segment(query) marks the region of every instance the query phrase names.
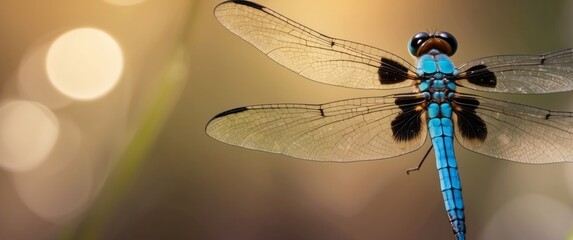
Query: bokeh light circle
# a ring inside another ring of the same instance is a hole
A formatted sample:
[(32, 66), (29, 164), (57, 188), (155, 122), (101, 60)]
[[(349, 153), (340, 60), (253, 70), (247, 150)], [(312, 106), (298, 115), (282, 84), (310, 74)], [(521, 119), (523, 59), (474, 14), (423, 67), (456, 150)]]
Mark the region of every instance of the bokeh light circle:
[(0, 105), (0, 166), (8, 170), (17, 172), (30, 170), (42, 163), (51, 152), (59, 136), (59, 122), (53, 113), (46, 107), (38, 103), (26, 101), (11, 101), (4, 104)]
[(49, 48), (46, 60), (46, 68), (49, 80), (54, 86), (58, 90), (63, 94), (71, 98), (79, 100), (89, 100), (98, 98), (108, 93), (118, 82), (123, 71), (124, 59), (122, 51), (118, 43), (110, 35), (103, 31), (92, 28), (78, 28), (65, 33), (57, 38)]

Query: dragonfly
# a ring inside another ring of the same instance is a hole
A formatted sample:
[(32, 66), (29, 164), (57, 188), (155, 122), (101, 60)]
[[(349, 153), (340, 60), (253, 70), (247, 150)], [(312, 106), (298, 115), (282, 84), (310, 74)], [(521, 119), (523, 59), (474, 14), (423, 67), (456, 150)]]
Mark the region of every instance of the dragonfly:
[(287, 155), (297, 158), (317, 161), (346, 162), (385, 159), (409, 153), (421, 148), (429, 136), (431, 147), (415, 170), (419, 169), (433, 147), (445, 208), (456, 240), (467, 239), (462, 188), (454, 148), (454, 139), (467, 150), (495, 158), (528, 164), (573, 163), (573, 112), (554, 111), (512, 102), (493, 99), (470, 92), (537, 94), (573, 91), (573, 48), (537, 55), (502, 55), (485, 57), (470, 61), (456, 67), (449, 58), (457, 51), (458, 43), (452, 34), (445, 32), (421, 32), (414, 35), (408, 43), (409, 53), (417, 59), (415, 65), (392, 53), (378, 48), (346, 40), (329, 37), (302, 25), (262, 5), (249, 1), (236, 0), (219, 3), (213, 13), (224, 27), (248, 42), (278, 63), (300, 75), (316, 82), (349, 88), (368, 89), (411, 89), (406, 91), (383, 96), (348, 99), (322, 104), (268, 104), (240, 107), (219, 113), (208, 122), (205, 130), (208, 135), (222, 142), (250, 149)]

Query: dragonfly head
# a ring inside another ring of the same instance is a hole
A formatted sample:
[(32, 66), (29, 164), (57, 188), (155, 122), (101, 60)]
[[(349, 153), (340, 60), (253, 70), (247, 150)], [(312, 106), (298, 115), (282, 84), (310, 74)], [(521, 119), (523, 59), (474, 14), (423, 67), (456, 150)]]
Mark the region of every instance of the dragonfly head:
[(421, 55), (425, 54), (434, 49), (449, 56), (453, 55), (457, 49), (457, 42), (454, 36), (447, 32), (437, 32), (433, 34), (430, 34), (426, 32), (421, 32), (414, 35), (409, 42), (408, 47), (410, 54), (416, 57), (420, 57)]

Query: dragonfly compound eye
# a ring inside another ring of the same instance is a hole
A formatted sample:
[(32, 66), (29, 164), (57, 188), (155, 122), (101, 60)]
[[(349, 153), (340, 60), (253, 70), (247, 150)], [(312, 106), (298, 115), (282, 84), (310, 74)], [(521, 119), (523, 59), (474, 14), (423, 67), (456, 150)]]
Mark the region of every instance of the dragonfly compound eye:
[(436, 38), (438, 38), (444, 40), (450, 47), (449, 52), (445, 53), (449, 56), (453, 55), (456, 51), (458, 46), (456, 38), (451, 34), (447, 32), (438, 32), (433, 36)]
[(411, 55), (416, 56), (420, 47), (428, 40), (432, 37), (427, 33), (425, 32), (421, 32), (416, 34), (411, 38), (411, 39), (408, 45), (408, 49)]
[(445, 32), (438, 32), (434, 34), (430, 34), (422, 32), (415, 35), (410, 41), (409, 46), (409, 50), (412, 55), (416, 57), (419, 57), (430, 52), (430, 51), (435, 50), (440, 53), (446, 54), (447, 56), (451, 56), (456, 52), (457, 48), (457, 42), (454, 36), (449, 33)]

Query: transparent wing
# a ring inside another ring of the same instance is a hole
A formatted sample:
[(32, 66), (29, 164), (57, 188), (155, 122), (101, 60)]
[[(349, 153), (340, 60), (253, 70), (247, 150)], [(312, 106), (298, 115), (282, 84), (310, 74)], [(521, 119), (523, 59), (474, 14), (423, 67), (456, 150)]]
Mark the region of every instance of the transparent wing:
[[(416, 116), (420, 122), (425, 122), (423, 111), (415, 111), (415, 106), (421, 102), (408, 101), (410, 102), (399, 107), (395, 103), (398, 95), (383, 97), (363, 98), (344, 100), (321, 105), (297, 104), (279, 104), (261, 105), (238, 108), (224, 112), (214, 117), (208, 124), (206, 128), (207, 134), (216, 139), (229, 144), (257, 150), (288, 155), (299, 158), (312, 160), (344, 162), (379, 159), (393, 157), (413, 151), (421, 147), (426, 138), (426, 128), (423, 124), (419, 131), (407, 139), (396, 140), (391, 129), (400, 130), (396, 125), (406, 128), (412, 125), (392, 121), (401, 114), (410, 118), (397, 118), (406, 121), (415, 121)], [(403, 113), (403, 109), (409, 109), (417, 112)], [(412, 129), (402, 129), (407, 132)]]
[[(462, 146), (472, 151), (493, 157), (522, 163), (537, 164), (564, 162), (573, 162), (573, 112), (562, 112), (546, 110), (530, 106), (471, 95), (466, 95), (479, 101), (479, 106), (474, 105), (476, 114), (484, 121), (487, 127), (487, 136), (483, 142), (476, 139), (468, 139), (462, 136), (458, 120), (459, 114), (454, 120), (456, 127), (456, 138)], [(454, 101), (455, 104), (469, 104), (466, 102)]]
[(417, 78), (414, 68), (410, 63), (395, 55), (377, 48), (353, 42), (328, 37), (291, 20), (265, 7), (252, 2), (244, 1), (228, 1), (218, 5), (214, 11), (216, 18), (228, 29), (256, 47), (276, 62), (309, 79), (327, 84), (354, 88), (371, 89), (390, 89), (414, 85), (412, 79)]
[(484, 91), (510, 93), (533, 94), (560, 92), (573, 90), (573, 49), (566, 49), (560, 51), (539, 55), (504, 55), (487, 57), (474, 60), (464, 64), (459, 67), (460, 72), (459, 79), (455, 83), (467, 88)]

